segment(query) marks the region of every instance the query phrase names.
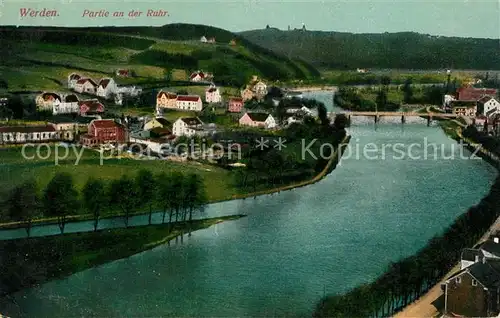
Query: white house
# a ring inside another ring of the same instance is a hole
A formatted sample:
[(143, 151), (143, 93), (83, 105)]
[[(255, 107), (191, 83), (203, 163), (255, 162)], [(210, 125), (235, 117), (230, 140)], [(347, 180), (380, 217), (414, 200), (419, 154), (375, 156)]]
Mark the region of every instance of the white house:
[(206, 89), (205, 92), (205, 99), (207, 103), (219, 103), (223, 100), (222, 99), (219, 89), (214, 85), (212, 85)]
[(443, 108), (448, 107), (452, 101), (456, 100), (454, 96), (452, 95), (446, 94), (445, 96), (444, 94), (443, 103)]
[(203, 107), (202, 101), (200, 96), (194, 95), (178, 95), (177, 97), (176, 104), (176, 108), (180, 110), (197, 111), (201, 111)]
[(76, 83), (74, 87), (74, 90), (79, 93), (85, 93), (95, 95), (98, 86), (92, 79), (88, 78), (80, 78)]
[(482, 108), (482, 114), (485, 116), (489, 117), (497, 113), (500, 113), (500, 103), (494, 98), (489, 96), (485, 96), (478, 100), (478, 107), (481, 111)]
[(12, 126), (0, 127), (0, 144), (24, 143), (33, 142), (53, 141), (58, 139), (58, 133), (53, 125), (46, 125), (42, 126)]
[(286, 113), (291, 114), (299, 113), (299, 112), (309, 116), (313, 116), (313, 112), (307, 107), (305, 106), (300, 107), (302, 108), (297, 107), (293, 107), (289, 108), (286, 109)]
[(117, 92), (117, 86), (113, 78), (104, 78), (99, 81), (99, 82), (96, 93), (97, 96), (102, 97), (108, 99), (115, 93)]
[(68, 94), (70, 95), (63, 96), (61, 102), (57, 102), (53, 103), (52, 107), (52, 111), (53, 115), (62, 114), (75, 114), (79, 113), (80, 108), (79, 105), (79, 101), (78, 97), (74, 94)]
[(119, 94), (127, 95), (132, 96), (137, 96), (141, 94), (142, 92), (142, 88), (137, 86), (132, 86), (116, 85), (116, 93)]
[(77, 81), (81, 79), (81, 77), (80, 75), (75, 73), (71, 73), (68, 77), (67, 84), (69, 89), (74, 89), (77, 82)]
[(264, 96), (267, 95), (268, 91), (267, 90), (267, 86), (264, 82), (260, 81), (259, 81), (253, 85), (253, 91), (258, 95)]
[(206, 37), (204, 36), (202, 36), (200, 40), (200, 42), (205, 43), (209, 42), (208, 41)]
[(197, 135), (204, 135), (203, 122), (197, 117), (183, 117), (176, 120), (173, 125), (173, 134), (176, 136), (184, 136), (191, 137)]
[(261, 127), (270, 129), (276, 127), (276, 122), (272, 115), (265, 113), (258, 113), (246, 112), (239, 120), (239, 124), (244, 126), (257, 127)]

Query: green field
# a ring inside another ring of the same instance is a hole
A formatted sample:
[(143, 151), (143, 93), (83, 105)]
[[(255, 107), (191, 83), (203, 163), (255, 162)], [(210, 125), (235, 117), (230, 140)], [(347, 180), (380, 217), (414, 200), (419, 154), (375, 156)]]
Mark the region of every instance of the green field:
[[(196, 173), (202, 176), (205, 182), (209, 201), (215, 201), (229, 199), (239, 191), (233, 186), (233, 177), (229, 171), (213, 166), (201, 164), (196, 162), (188, 162), (180, 163), (163, 160), (136, 160), (127, 158), (115, 159), (104, 159), (101, 166), (100, 154), (92, 150), (85, 150), (77, 166), (77, 156), (70, 146), (69, 154), (65, 160), (59, 158), (59, 165), (55, 165), (56, 159), (55, 150), (57, 145), (52, 145), (50, 157), (46, 159), (37, 159), (36, 152), (33, 148), (27, 148), (26, 157), (36, 157), (32, 159), (23, 159), (22, 147), (16, 147), (0, 149), (0, 156), (2, 160), (0, 167), (0, 173), (2, 177), (0, 181), (0, 191), (6, 191), (15, 185), (29, 179), (34, 178), (42, 190), (57, 172), (66, 172), (72, 175), (77, 188), (81, 189), (89, 177), (93, 177), (108, 180), (117, 179), (126, 174), (134, 176), (137, 171), (144, 168), (155, 173), (175, 171), (186, 173)], [(64, 157), (66, 150), (62, 147), (57, 147), (60, 158)], [(47, 148), (42, 148), (39, 153), (43, 156), (48, 154)]]
[[(0, 70), (0, 78), (8, 83), (8, 91), (31, 90), (60, 90), (65, 88), (67, 76), (73, 72), (92, 77), (97, 80), (105, 76), (114, 76), (115, 69), (124, 68), (132, 70), (138, 75), (134, 78), (118, 79), (119, 83), (127, 84), (149, 82), (153, 80), (164, 80), (168, 73), (171, 80), (185, 81), (191, 72), (198, 69), (214, 73), (216, 82), (221, 85), (226, 84), (240, 88), (253, 75), (258, 75), (267, 80), (287, 80), (313, 78), (319, 74), (314, 68), (303, 62), (297, 62), (271, 52), (241, 39), (236, 46), (229, 45), (229, 40), (212, 44), (201, 43), (198, 39), (208, 33), (217, 34), (217, 38), (239, 39), (237, 35), (225, 30), (208, 27), (197, 29), (190, 25), (163, 26), (156, 32), (157, 28), (98, 28), (88, 29), (64, 28), (4, 27), (0, 28), (0, 36), (3, 42), (0, 52), (2, 59)], [(184, 38), (187, 33), (191, 34), (189, 39)]]

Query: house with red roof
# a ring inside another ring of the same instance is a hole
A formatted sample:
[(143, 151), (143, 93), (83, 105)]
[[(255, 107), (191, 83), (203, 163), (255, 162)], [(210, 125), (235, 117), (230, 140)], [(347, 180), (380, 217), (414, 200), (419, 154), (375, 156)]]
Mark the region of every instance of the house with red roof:
[(78, 102), (80, 115), (85, 116), (95, 114), (102, 114), (104, 111), (104, 105), (101, 103), (96, 99), (91, 99), (93, 100), (86, 100)]
[(190, 81), (193, 82), (208, 82), (213, 80), (213, 74), (201, 71), (195, 71), (197, 72), (193, 72), (190, 76)]
[(238, 113), (241, 112), (242, 109), (244, 104), (243, 98), (242, 98), (232, 97), (234, 98), (230, 98), (228, 104), (228, 112)]
[(99, 81), (99, 82), (96, 93), (97, 96), (102, 97), (108, 99), (117, 91), (117, 86), (115, 82), (112, 78), (104, 78)]
[(0, 144), (17, 144), (37, 142), (45, 142), (56, 141), (59, 136), (54, 125), (50, 125), (36, 126), (10, 126), (0, 127)]
[(127, 142), (128, 138), (127, 133), (125, 127), (111, 119), (97, 119), (92, 121), (89, 125), (88, 129), (88, 133), (80, 137), (80, 141), (83, 145), (90, 146), (95, 146), (104, 144), (109, 143), (114, 143), (119, 144)]
[(469, 101), (473, 100), (476, 101), (480, 99), (485, 96), (496, 97), (498, 93), (498, 89), (486, 88), (464, 87), (460, 87), (462, 88), (457, 89), (457, 100)]
[(116, 76), (123, 77), (131, 77), (131, 71), (127, 69), (118, 69), (116, 72)]
[(205, 89), (205, 99), (207, 103), (218, 103), (222, 102), (222, 98), (219, 89), (214, 85), (212, 85)]
[(266, 128), (270, 129), (276, 127), (276, 122), (272, 115), (266, 113), (254, 112), (246, 112), (239, 120), (239, 124), (243, 126), (257, 127)]
[(78, 80), (77, 80), (74, 87), (74, 90), (79, 93), (85, 93), (95, 95), (98, 86), (92, 79), (88, 78), (82, 78)]
[(201, 97), (197, 95), (178, 95), (176, 101), (176, 108), (180, 110), (197, 111), (202, 111), (203, 107), (203, 105)]

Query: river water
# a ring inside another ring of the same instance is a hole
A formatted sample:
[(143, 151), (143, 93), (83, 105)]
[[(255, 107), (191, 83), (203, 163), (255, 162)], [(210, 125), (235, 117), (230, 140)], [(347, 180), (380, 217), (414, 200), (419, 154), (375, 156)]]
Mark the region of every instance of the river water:
[[(0, 312), (15, 317), (89, 317), (232, 316), (309, 316), (317, 301), (326, 293), (342, 293), (360, 284), (370, 282), (383, 272), (391, 261), (413, 254), (487, 193), (497, 172), (482, 160), (462, 159), (460, 148), (436, 126), (427, 127), (425, 120), (418, 119), (404, 125), (382, 121), (376, 127), (370, 119), (355, 119), (349, 132), (352, 136), (350, 147), (337, 169), (318, 184), (273, 195), (211, 205), (206, 212), (209, 216), (242, 213), (249, 217), (219, 224), (151, 250), (75, 274), (69, 277), (16, 293), (13, 298), (16, 304), (3, 304)], [(326, 102), (331, 111), (331, 93), (305, 93)], [(399, 143), (411, 149), (404, 157), (391, 146)], [(438, 154), (450, 159), (436, 158), (432, 149), (410, 145), (438, 145)], [(361, 149), (372, 148), (366, 156)], [(362, 153), (354, 152), (357, 146)]]

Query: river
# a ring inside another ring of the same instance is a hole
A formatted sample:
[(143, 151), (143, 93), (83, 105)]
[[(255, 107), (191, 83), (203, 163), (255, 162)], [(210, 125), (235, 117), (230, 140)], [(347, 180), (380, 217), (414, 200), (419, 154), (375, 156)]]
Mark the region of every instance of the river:
[[(139, 254), (75, 274), (69, 277), (16, 293), (13, 297), (15, 304), (2, 304), (1, 313), (16, 317), (89, 317), (232, 316), (310, 316), (317, 301), (326, 293), (342, 293), (360, 284), (370, 282), (383, 272), (390, 262), (414, 253), (487, 193), (497, 171), (481, 160), (420, 158), (395, 158), (395, 150), (389, 147), (383, 154), (356, 157), (352, 151), (345, 156), (338, 167), (322, 181), (313, 185), (277, 194), (211, 205), (206, 212), (209, 216), (242, 213), (249, 217), (220, 224)], [(351, 147), (378, 146), (401, 143), (410, 144), (436, 143), (447, 157), (459, 156), (460, 148), (436, 126), (427, 127), (425, 120), (405, 124), (381, 122), (376, 127), (371, 120), (356, 119), (349, 132), (352, 136)], [(304, 93), (326, 102), (332, 111), (331, 93)], [(425, 156), (426, 150), (414, 146), (411, 157)]]

